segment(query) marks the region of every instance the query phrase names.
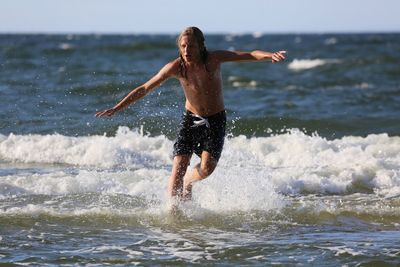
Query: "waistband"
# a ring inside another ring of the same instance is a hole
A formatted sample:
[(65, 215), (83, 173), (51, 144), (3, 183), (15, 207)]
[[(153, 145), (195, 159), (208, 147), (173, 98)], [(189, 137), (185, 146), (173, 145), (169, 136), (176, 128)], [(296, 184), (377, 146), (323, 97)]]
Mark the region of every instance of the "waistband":
[(208, 128), (210, 128), (210, 124), (209, 120), (213, 121), (215, 119), (220, 119), (222, 115), (224, 118), (226, 115), (226, 111), (224, 110), (210, 116), (204, 116), (204, 117), (194, 113), (188, 110), (187, 109), (184, 113), (185, 116), (191, 116), (193, 119), (193, 125), (190, 127), (198, 127), (204, 125)]
[(201, 116), (192, 112), (188, 110), (185, 110), (184, 115), (191, 115), (191, 116), (195, 115), (195, 117), (199, 117), (207, 119), (219, 118), (221, 115), (225, 115), (227, 111), (223, 110), (215, 114), (208, 116)]

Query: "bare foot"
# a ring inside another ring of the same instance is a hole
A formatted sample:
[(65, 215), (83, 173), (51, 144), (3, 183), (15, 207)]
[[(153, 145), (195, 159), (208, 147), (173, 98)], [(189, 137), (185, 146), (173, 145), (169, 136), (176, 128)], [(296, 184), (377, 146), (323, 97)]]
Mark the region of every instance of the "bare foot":
[(184, 215), (184, 211), (182, 209), (181, 204), (183, 204), (179, 201), (175, 201), (175, 202), (171, 204), (168, 208), (168, 214), (166, 218), (170, 223), (174, 223), (181, 220), (181, 219), (185, 217)]

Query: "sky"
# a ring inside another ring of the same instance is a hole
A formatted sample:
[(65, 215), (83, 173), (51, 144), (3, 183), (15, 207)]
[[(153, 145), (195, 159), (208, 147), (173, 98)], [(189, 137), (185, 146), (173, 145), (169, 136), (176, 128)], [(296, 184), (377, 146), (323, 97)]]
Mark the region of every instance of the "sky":
[(189, 26), (196, 26), (208, 33), (298, 33), (361, 32), (400, 32), (400, 0), (282, 0), (278, 1), (260, 0), (203, 0), (199, 1), (185, 0), (0, 0), (0, 33), (121, 33), (125, 34), (136, 33), (177, 33)]

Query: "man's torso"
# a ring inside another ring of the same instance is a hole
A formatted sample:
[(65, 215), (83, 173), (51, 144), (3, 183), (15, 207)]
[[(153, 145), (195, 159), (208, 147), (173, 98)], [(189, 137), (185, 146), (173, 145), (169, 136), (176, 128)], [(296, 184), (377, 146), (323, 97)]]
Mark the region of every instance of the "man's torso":
[(224, 110), (224, 105), (222, 87), (222, 82), (220, 66), (221, 65), (214, 57), (211, 52), (206, 63), (193, 66), (186, 66), (186, 77), (178, 74), (178, 78), (183, 88), (186, 99), (185, 108), (194, 113), (203, 116), (210, 116)]

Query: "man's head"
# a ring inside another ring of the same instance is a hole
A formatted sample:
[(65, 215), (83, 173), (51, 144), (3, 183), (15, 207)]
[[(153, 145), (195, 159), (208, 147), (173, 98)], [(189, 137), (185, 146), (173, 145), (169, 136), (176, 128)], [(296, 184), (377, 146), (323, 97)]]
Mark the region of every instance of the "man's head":
[(208, 54), (207, 50), (205, 46), (205, 39), (203, 34), (199, 28), (195, 27), (188, 27), (181, 33), (177, 39), (177, 44), (179, 49), (180, 57), (185, 63), (197, 62), (199, 61), (205, 63)]

